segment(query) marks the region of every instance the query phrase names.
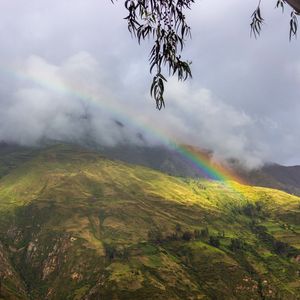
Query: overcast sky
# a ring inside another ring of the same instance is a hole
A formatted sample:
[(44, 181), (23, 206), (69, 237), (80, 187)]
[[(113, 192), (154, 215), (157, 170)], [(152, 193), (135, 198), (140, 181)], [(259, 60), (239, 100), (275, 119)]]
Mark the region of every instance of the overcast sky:
[(43, 138), (83, 141), (87, 137), (101, 143), (111, 145), (121, 141), (159, 143), (170, 139), (213, 150), (218, 158), (240, 158), (246, 166), (257, 166), (266, 161), (273, 161), (288, 165), (300, 163), (300, 40), (288, 41), (289, 21), (289, 10), (283, 14), (274, 8), (277, 1), (265, 0), (262, 9), (266, 21), (261, 37), (257, 40), (249, 37), (250, 16), (257, 4), (256, 0), (199, 0), (188, 14), (193, 37), (187, 44), (183, 56), (192, 61), (193, 79), (182, 84), (171, 78), (166, 87), (166, 108), (158, 112), (149, 94), (151, 79), (148, 69), (148, 54), (152, 42), (147, 42), (140, 46), (130, 37), (124, 17), (126, 13), (121, 0), (114, 5), (108, 0), (0, 0), (0, 140), (30, 144), (34, 144)]

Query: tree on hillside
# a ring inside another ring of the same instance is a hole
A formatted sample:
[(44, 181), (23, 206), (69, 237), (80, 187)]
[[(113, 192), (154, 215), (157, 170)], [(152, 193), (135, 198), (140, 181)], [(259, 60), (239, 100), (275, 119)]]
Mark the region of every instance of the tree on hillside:
[[(191, 7), (195, 0), (124, 0), (124, 4), (128, 14), (125, 18), (128, 24), (128, 29), (133, 36), (136, 37), (139, 43), (143, 40), (150, 37), (154, 39), (154, 44), (150, 52), (150, 73), (154, 73), (150, 91), (151, 95), (155, 99), (157, 110), (165, 106), (164, 95), (164, 82), (167, 81), (163, 74), (164, 69), (168, 70), (169, 75), (177, 75), (178, 79), (185, 81), (188, 77), (192, 77), (191, 68), (190, 69), (191, 62), (182, 59), (180, 54), (183, 50), (186, 39), (191, 37), (191, 29), (186, 20), (185, 11)], [(273, 0), (277, 8), (284, 9), (285, 5), (289, 5), (292, 9), (290, 17), (290, 39), (296, 35), (298, 26), (297, 17), (300, 13), (300, 0)], [(259, 0), (258, 6), (252, 14), (251, 31), (256, 38), (259, 35), (264, 21), (261, 11), (261, 0)], [(118, 0), (111, 0), (112, 3)]]

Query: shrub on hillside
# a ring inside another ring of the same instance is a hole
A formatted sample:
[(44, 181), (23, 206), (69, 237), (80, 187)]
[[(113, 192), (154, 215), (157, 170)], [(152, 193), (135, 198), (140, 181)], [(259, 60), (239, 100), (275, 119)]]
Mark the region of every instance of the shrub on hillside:
[(194, 236), (192, 232), (190, 231), (185, 231), (182, 236), (182, 239), (186, 241), (190, 241)]
[(229, 247), (231, 250), (235, 252), (236, 251), (243, 250), (245, 247), (245, 243), (242, 239), (238, 238), (232, 238), (231, 241), (231, 243)]
[(161, 231), (155, 229), (151, 229), (148, 233), (148, 238), (150, 241), (155, 243), (158, 244), (163, 242), (163, 236), (161, 232)]
[(111, 261), (115, 259), (117, 255), (117, 251), (115, 246), (110, 244), (104, 244), (106, 258), (108, 258), (110, 262)]
[(219, 237), (215, 236), (210, 236), (209, 241), (209, 243), (210, 245), (215, 247), (218, 248), (220, 247), (220, 241)]
[(209, 236), (209, 232), (208, 227), (203, 228), (205, 229), (201, 229), (200, 234), (201, 238), (208, 238)]

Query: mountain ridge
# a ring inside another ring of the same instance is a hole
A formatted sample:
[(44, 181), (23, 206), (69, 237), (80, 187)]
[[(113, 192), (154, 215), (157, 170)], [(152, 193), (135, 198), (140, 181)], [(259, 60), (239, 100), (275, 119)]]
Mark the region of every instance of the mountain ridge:
[[(87, 143), (87, 146), (79, 144), (72, 144), (71, 142), (70, 146), (78, 147), (99, 153), (110, 159), (118, 160), (129, 163), (149, 167), (174, 176), (197, 178), (208, 178), (207, 174), (199, 168), (195, 168), (189, 160), (185, 159), (176, 151), (164, 146), (138, 146), (127, 144), (122, 144), (110, 147)], [(248, 170), (241, 166), (238, 161), (233, 161), (222, 165), (227, 169), (249, 185), (267, 187), (278, 189), (300, 196), (300, 166), (284, 166), (274, 163), (268, 163), (257, 169), (252, 169)], [(65, 144), (55, 141), (44, 142), (39, 146), (31, 147), (21, 146), (14, 144), (0, 143), (0, 177), (11, 169), (35, 155), (40, 151), (45, 148), (61, 144)], [(197, 151), (209, 161), (213, 153), (208, 150), (202, 150), (191, 146), (187, 146), (191, 150)], [(210, 165), (214, 168), (213, 164)]]
[[(171, 175), (177, 176), (197, 178), (207, 178), (207, 174), (200, 169), (195, 169), (190, 161), (185, 160), (175, 151), (162, 146), (152, 147), (125, 145), (121, 145), (116, 147), (103, 147), (98, 149), (108, 157), (108, 158), (119, 159), (126, 162), (147, 166), (153, 168)], [(248, 184), (256, 186), (268, 187), (282, 190), (300, 196), (300, 166), (284, 166), (274, 163), (267, 163), (259, 168), (247, 170), (236, 161), (227, 163), (222, 165), (231, 172), (236, 174), (240, 179)], [(208, 150), (203, 150), (193, 147), (189, 147), (189, 149), (194, 150), (197, 155), (198, 151), (202, 156), (206, 157), (208, 162), (213, 153)]]

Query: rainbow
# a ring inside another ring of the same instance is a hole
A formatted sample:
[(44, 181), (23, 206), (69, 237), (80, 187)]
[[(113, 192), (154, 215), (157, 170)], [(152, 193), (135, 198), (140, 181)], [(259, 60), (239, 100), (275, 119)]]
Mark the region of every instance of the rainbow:
[(189, 161), (196, 169), (204, 172), (210, 179), (218, 181), (230, 183), (228, 182), (233, 181), (243, 184), (246, 184), (243, 179), (239, 177), (232, 171), (228, 168), (224, 166), (220, 163), (216, 161), (212, 162), (211, 158), (206, 154), (200, 151), (196, 148), (186, 145), (182, 145), (174, 144), (173, 146), (176, 150), (181, 156), (183, 158)]
[(238, 183), (245, 184), (242, 179), (238, 177), (229, 169), (216, 162), (212, 163), (209, 156), (190, 146), (179, 144), (166, 134), (152, 126), (136, 119), (134, 115), (128, 111), (125, 111), (125, 107), (120, 107), (111, 101), (107, 102), (104, 102), (90, 95), (81, 92), (75, 87), (70, 88), (59, 82), (50, 81), (46, 74), (40, 73), (37, 75), (32, 76), (20, 71), (13, 71), (9, 69), (1, 67), (0, 70), (4, 73), (15, 78), (32, 82), (42, 87), (57, 93), (69, 95), (85, 101), (88, 101), (94, 103), (102, 109), (110, 112), (114, 118), (123, 120), (125, 118), (130, 124), (136, 128), (142, 128), (153, 137), (157, 139), (163, 144), (169, 147), (177, 153), (182, 159), (186, 161), (195, 169), (205, 175), (206, 178), (211, 180), (220, 181), (224, 183), (233, 190), (237, 191), (236, 182)]

